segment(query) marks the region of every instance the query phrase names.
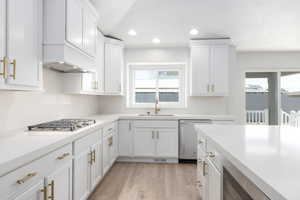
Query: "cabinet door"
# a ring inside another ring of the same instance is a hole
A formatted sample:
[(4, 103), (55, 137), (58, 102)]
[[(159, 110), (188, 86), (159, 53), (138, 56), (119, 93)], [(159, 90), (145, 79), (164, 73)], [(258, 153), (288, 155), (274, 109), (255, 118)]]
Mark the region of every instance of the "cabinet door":
[(105, 44), (105, 92), (115, 94), (122, 94), (122, 85), (123, 65), (123, 49), (124, 48), (119, 45), (113, 44)]
[(89, 147), (88, 149), (77, 156), (74, 159), (73, 185), (74, 192), (73, 193), (73, 199), (76, 200), (82, 200), (87, 198), (89, 194), (90, 176), (91, 155), (91, 153)]
[(44, 189), (44, 180), (41, 180), (40, 182), (26, 190), (23, 194), (19, 195), (15, 200), (42, 200), (44, 199), (43, 192), (40, 190)]
[(191, 83), (190, 88), (191, 86), (190, 92), (191, 96), (196, 96), (207, 95), (209, 91), (210, 75), (210, 46), (201, 46), (197, 47), (192, 47), (191, 50), (191, 72), (190, 70), (191, 78)]
[(91, 190), (93, 190), (95, 188), (102, 178), (102, 142), (100, 142), (92, 146), (92, 150), (94, 153), (94, 159), (95, 157), (93, 164), (91, 166)]
[(84, 15), (84, 33), (83, 31), (84, 39), (84, 48), (87, 53), (92, 56), (95, 56), (96, 51), (97, 33), (97, 20), (89, 9), (85, 8), (83, 13)]
[(69, 162), (69, 163), (63, 166), (56, 170), (51, 175), (46, 178), (46, 182), (49, 186), (49, 195), (52, 196), (53, 194), (53, 198), (56, 199), (72, 200), (72, 161)]
[(216, 96), (226, 96), (228, 93), (228, 75), (229, 55), (229, 47), (226, 45), (217, 45), (211, 47), (211, 93)]
[(119, 123), (119, 156), (132, 156), (132, 141), (133, 139), (132, 134), (133, 122), (129, 120), (120, 120)]
[(82, 4), (80, 0), (67, 0), (67, 7), (66, 12), (67, 12), (66, 16), (67, 20), (66, 23), (66, 40), (77, 47), (81, 49), (83, 48), (83, 11)]
[(110, 143), (110, 139), (111, 135), (108, 135), (103, 138), (103, 175), (105, 175), (109, 169), (110, 167), (110, 150), (111, 152)]
[(9, 77), (7, 81), (8, 84), (22, 86), (30, 86), (34, 87), (38, 86), (39, 82), (39, 60), (41, 49), (40, 32), (39, 28), (42, 26), (39, 23), (41, 6), (41, 2), (38, 0), (28, 0), (24, 1), (16, 0), (8, 0), (7, 3), (7, 55), (12, 63), (8, 67), (7, 72), (8, 70)]
[(141, 157), (154, 157), (155, 155), (155, 132), (153, 129), (141, 128), (135, 128), (134, 135), (134, 156)]
[(92, 92), (97, 90), (97, 74), (92, 72), (88, 72), (90, 73), (83, 73), (82, 76), (82, 91)]
[(119, 124), (115, 123), (115, 130), (113, 136), (113, 156), (114, 154), (113, 159), (113, 163), (115, 162), (119, 155), (119, 136), (118, 129), (118, 125)]
[(157, 129), (156, 132), (156, 137), (157, 141), (156, 148), (156, 156), (159, 157), (167, 157), (178, 158), (178, 130), (176, 129)]
[(207, 165), (208, 175), (207, 173), (208, 179), (208, 189), (207, 187), (208, 195), (208, 199), (211, 200), (222, 200), (222, 195), (223, 197), (222, 190), (222, 186), (223, 182), (222, 179), (222, 175), (217, 168), (213, 165), (211, 161), (207, 160)]
[[(6, 0), (0, 0), (0, 60), (4, 60), (3, 59), (6, 53), (5, 51), (6, 47), (6, 12)], [(3, 73), (4, 73), (4, 66), (2, 62), (0, 62), (0, 74)], [(4, 74), (0, 75), (0, 87), (3, 83), (4, 84)]]
[(205, 167), (206, 167), (205, 160), (206, 153), (203, 151), (202, 151), (200, 147), (198, 147), (198, 151), (197, 168), (197, 184), (199, 195), (203, 200), (207, 200), (206, 193), (206, 187), (208, 182), (206, 182)]
[(97, 45), (96, 62), (97, 80), (97, 91), (100, 92), (104, 92), (104, 54), (104, 37), (102, 33), (98, 31), (97, 38)]

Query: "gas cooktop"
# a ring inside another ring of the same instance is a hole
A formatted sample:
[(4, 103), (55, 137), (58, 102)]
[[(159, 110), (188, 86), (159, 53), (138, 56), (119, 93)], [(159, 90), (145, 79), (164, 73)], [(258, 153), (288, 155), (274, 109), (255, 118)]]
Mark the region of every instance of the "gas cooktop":
[(63, 119), (59, 120), (43, 123), (31, 126), (28, 126), (28, 130), (31, 131), (73, 131), (77, 130), (84, 127), (89, 126), (96, 123), (96, 120), (86, 119)]

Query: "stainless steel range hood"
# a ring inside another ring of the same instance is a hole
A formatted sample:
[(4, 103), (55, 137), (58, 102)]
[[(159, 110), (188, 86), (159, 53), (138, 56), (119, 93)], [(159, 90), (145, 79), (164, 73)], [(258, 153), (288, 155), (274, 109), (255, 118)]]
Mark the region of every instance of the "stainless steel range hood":
[(85, 68), (78, 66), (74, 65), (64, 62), (51, 62), (53, 63), (48, 63), (44, 64), (44, 66), (55, 71), (61, 72), (64, 73), (88, 73), (93, 71), (90, 71)]

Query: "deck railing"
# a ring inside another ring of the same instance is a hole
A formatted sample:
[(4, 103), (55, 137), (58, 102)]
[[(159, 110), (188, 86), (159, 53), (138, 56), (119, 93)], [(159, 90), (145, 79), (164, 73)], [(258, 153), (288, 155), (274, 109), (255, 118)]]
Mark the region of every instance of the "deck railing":
[[(267, 125), (269, 122), (269, 113), (268, 109), (264, 109), (266, 110), (247, 110), (246, 115), (247, 124), (256, 124)], [(300, 127), (300, 111), (291, 111), (290, 113), (284, 112), (286, 111), (281, 111), (281, 124), (283, 125), (287, 125), (296, 127)]]
[(256, 124), (267, 125), (269, 120), (269, 114), (268, 109), (264, 109), (266, 110), (247, 110), (246, 116), (247, 124)]

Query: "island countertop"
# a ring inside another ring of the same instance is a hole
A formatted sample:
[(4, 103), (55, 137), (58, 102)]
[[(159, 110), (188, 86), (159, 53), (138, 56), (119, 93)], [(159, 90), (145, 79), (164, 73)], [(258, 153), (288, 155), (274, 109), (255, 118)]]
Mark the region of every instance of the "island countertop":
[(230, 161), (235, 167), (255, 184), (271, 199), (282, 200), (280, 199), (296, 200), (300, 200), (300, 175), (299, 171), (300, 167), (300, 129), (286, 126), (255, 126), (221, 125), (196, 125), (196, 129), (203, 134), (205, 134), (208, 140), (214, 144), (220, 150), (224, 157)]

